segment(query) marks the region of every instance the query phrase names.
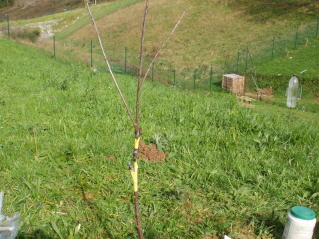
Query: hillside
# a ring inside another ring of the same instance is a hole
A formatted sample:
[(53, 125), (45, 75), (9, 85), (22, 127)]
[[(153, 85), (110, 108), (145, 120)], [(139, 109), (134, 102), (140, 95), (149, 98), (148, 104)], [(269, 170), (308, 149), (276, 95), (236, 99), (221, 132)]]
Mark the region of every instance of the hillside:
[[(192, 0), (181, 0), (175, 1), (159, 0), (150, 2), (145, 42), (146, 46), (146, 55), (152, 57), (170, 32), (184, 10), (186, 10), (186, 15), (169, 44), (163, 51), (158, 61), (165, 63), (165, 68), (172, 69), (208, 67), (223, 64), (228, 64), (236, 59), (238, 51), (245, 49), (253, 44), (271, 39), (279, 34), (293, 31), (296, 27), (317, 17), (319, 13), (319, 3), (313, 3), (297, 0), (264, 2), (258, 1), (229, 0), (225, 1), (215, 0), (210, 1)], [(104, 45), (121, 52), (125, 46), (132, 52), (138, 52), (144, 1), (132, 1), (126, 0), (121, 2), (127, 2), (138, 3), (109, 12), (104, 17), (99, 15), (97, 23), (100, 29)], [(20, 19), (30, 17), (35, 13), (52, 13), (83, 6), (77, 0), (67, 1), (48, 0), (24, 7), (7, 9), (1, 9), (0, 15), (9, 12), (12, 19)], [(63, 38), (62, 44), (74, 43), (81, 45), (90, 40), (96, 40), (88, 17), (88, 21), (78, 20), (74, 15), (70, 22), (66, 22), (69, 26), (60, 33), (56, 32), (58, 39)], [(88, 13), (83, 12), (77, 17), (81, 17)], [(60, 16), (59, 22), (65, 16)], [(77, 24), (80, 21), (82, 25)]]
[[(318, 189), (319, 146), (318, 141), (318, 114), (274, 106), (256, 102), (256, 110), (239, 106), (235, 95), (219, 92), (205, 94), (182, 90), (147, 81), (142, 91), (140, 124), (143, 128), (142, 140), (148, 146), (153, 146), (166, 155), (165, 159), (144, 158), (139, 161), (139, 183), (141, 220), (146, 238), (192, 238), (219, 239), (225, 234), (235, 239), (281, 239), (288, 212), (292, 206), (303, 205), (319, 212)], [(15, 42), (0, 39), (0, 75), (3, 86), (0, 90), (0, 132), (1, 188), (5, 193), (5, 203), (1, 213), (11, 216), (15, 211), (21, 214), (19, 238), (114, 238), (137, 239), (133, 209), (131, 180), (127, 164), (131, 159), (134, 130), (112, 81), (110, 74), (101, 72), (94, 73), (85, 65), (60, 59), (54, 59), (47, 53)], [(126, 75), (115, 75), (130, 108), (134, 110), (136, 79)], [(318, 229), (314, 235), (318, 239)]]
[[(83, 0), (16, 0), (8, 7), (4, 7), (0, 8), (0, 15), (9, 14), (11, 20), (22, 20), (44, 16), (67, 11), (72, 10), (78, 8), (83, 8)], [(116, 1), (117, 0), (98, 0), (97, 3), (103, 3), (107, 2)]]
[[(247, 80), (247, 91), (256, 91), (256, 84), (249, 72), (253, 72), (260, 88), (274, 87), (278, 96), (284, 96), (286, 81), (293, 74), (297, 74), (299, 78), (307, 79), (304, 93), (311, 98), (318, 95), (318, 87), (316, 83), (318, 74), (318, 63), (316, 57), (319, 52), (318, 41), (316, 37), (319, 22), (314, 18), (318, 13), (318, 4), (299, 1), (276, 1), (266, 4), (262, 1), (198, 1), (182, 0), (176, 1), (161, 0), (150, 1), (145, 40), (146, 55), (145, 64), (153, 57), (172, 29), (183, 11), (187, 10), (185, 16), (171, 39), (155, 62), (155, 76), (159, 81), (171, 84), (176, 81), (182, 88), (195, 88), (195, 82), (198, 89), (212, 90), (213, 85), (218, 85), (222, 74), (234, 72), (245, 75)], [(93, 62), (101, 69), (105, 68), (98, 42), (86, 9), (82, 7), (72, 11), (68, 11), (33, 19), (11, 22), (13, 38), (18, 39), (20, 33), (13, 32), (20, 26), (28, 26), (24, 35), (34, 41), (31, 45), (52, 51), (52, 38), (35, 40), (38, 33), (36, 29), (33, 33), (29, 28), (48, 26), (46, 36), (51, 36), (55, 33), (54, 48), (58, 57), (80, 60), (92, 66)], [(105, 4), (101, 2), (96, 6), (92, 6), (92, 10), (101, 34), (104, 46), (118, 72), (128, 69), (133, 74), (138, 64), (141, 24), (145, 1), (139, 0), (121, 0)], [(53, 6), (53, 0), (31, 5), (35, 9), (41, 6)], [(67, 2), (62, 1), (55, 5), (56, 9)], [(316, 104), (308, 108), (316, 112)], [(307, 70), (306, 74), (300, 75), (303, 70)], [(19, 11), (25, 11), (22, 7)], [(301, 31), (310, 32), (306, 34)], [(273, 46), (279, 48), (274, 50)]]
[[(211, 91), (203, 93), (194, 89), (205, 80), (193, 69), (202, 67), (206, 70), (230, 62), (235, 62), (239, 51), (253, 44), (272, 40), (274, 35), (288, 33), (295, 37), (295, 28), (317, 16), (317, 4), (300, 1), (242, 1), (159, 0), (150, 2), (146, 36), (146, 56), (152, 57), (186, 8), (186, 15), (176, 32), (159, 57), (155, 69), (165, 69), (171, 87), (147, 80), (142, 92), (140, 124), (143, 128), (143, 145), (155, 148), (165, 159), (144, 158), (140, 160), (139, 184), (142, 223), (146, 238), (194, 238), (217, 239), (226, 234), (236, 239), (272, 239), (281, 238), (288, 212), (292, 206), (303, 205), (319, 212), (318, 189), (318, 101), (303, 98), (295, 109), (287, 109), (283, 89), (271, 105), (271, 97), (265, 97), (263, 102), (253, 101), (254, 109), (240, 106), (236, 96), (222, 90), (215, 74)], [(18, 211), (21, 215), (19, 238), (137, 238), (133, 210), (131, 181), (126, 162), (131, 161), (133, 128), (109, 74), (103, 71), (99, 47), (85, 8), (28, 20), (12, 21), (14, 27), (36, 22), (57, 21), (54, 39), (39, 39), (33, 43), (23, 38), (23, 44), (0, 39), (0, 75), (3, 86), (0, 90), (0, 130), (4, 137), (0, 137), (1, 181), (6, 197), (3, 212), (9, 216)], [(124, 53), (137, 60), (144, 1), (122, 0), (92, 7), (108, 54), (120, 65)], [(289, 52), (289, 58), (285, 54), (255, 69), (263, 73), (268, 83), (286, 79), (290, 71), (312, 65), (307, 73), (316, 75), (317, 63), (316, 52), (319, 48), (317, 39), (310, 39), (308, 44)], [(136, 79), (126, 74), (118, 74), (117, 78), (130, 108), (134, 110)], [(100, 64), (96, 73), (89, 68), (90, 47), (93, 41), (93, 62)], [(272, 73), (283, 73), (278, 65), (288, 65), (286, 75), (275, 78)], [(182, 79), (190, 83), (192, 91), (181, 91)], [(172, 83), (172, 69), (177, 69), (177, 84)], [(191, 73), (187, 80), (181, 69), (187, 68)], [(318, 83), (315, 77), (310, 86), (314, 87)], [(247, 61), (247, 53), (243, 58), (243, 66)], [(56, 12), (63, 7), (56, 4)], [(301, 66), (297, 59), (305, 61)], [(318, 228), (314, 238), (319, 237)]]
[[(183, 11), (186, 10), (186, 15), (168, 46), (163, 52), (161, 56), (161, 61), (169, 63), (169, 68), (182, 68), (186, 67), (197, 68), (204, 65), (209, 66), (226, 63), (231, 60), (234, 60), (237, 56), (237, 51), (244, 49), (255, 43), (271, 39), (279, 33), (290, 31), (300, 24), (300, 22), (309, 19), (294, 9), (286, 9), (286, 14), (279, 15), (261, 20), (254, 19), (255, 15), (249, 11), (249, 4), (244, 7), (233, 2), (217, 1), (205, 1), (183, 0), (176, 1), (162, 0), (154, 2), (150, 2), (146, 36), (145, 40), (147, 55), (152, 56), (159, 47), (174, 26)], [(139, 46), (141, 24), (144, 2), (136, 4), (99, 19), (97, 23), (100, 29), (101, 34), (105, 44), (113, 48), (121, 46), (137, 50)], [(92, 39), (92, 34), (93, 28), (89, 24), (72, 35), (68, 37), (71, 41), (80, 41)]]

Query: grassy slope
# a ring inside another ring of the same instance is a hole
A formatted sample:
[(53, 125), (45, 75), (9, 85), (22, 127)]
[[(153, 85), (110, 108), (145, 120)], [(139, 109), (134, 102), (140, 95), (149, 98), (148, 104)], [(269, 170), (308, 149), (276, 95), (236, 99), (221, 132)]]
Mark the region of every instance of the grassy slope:
[[(92, 7), (92, 11), (94, 11), (95, 17), (97, 20), (105, 15), (108, 15), (118, 11), (120, 9), (126, 8), (128, 6), (133, 5), (136, 3), (142, 1), (140, 0), (124, 0), (120, 1), (116, 1), (105, 5)], [(91, 18), (87, 15), (78, 21), (77, 21), (69, 27), (66, 28), (57, 34), (57, 39), (62, 39), (67, 38), (67, 37), (83, 27), (83, 26), (88, 24), (91, 25)]]
[(319, 53), (319, 39), (314, 39), (309, 42), (306, 46), (303, 46), (295, 50), (290, 50), (288, 56), (284, 56), (284, 55), (257, 67), (255, 70), (261, 75), (264, 76), (273, 77), (277, 75), (281, 75), (285, 77), (289, 77), (293, 74), (297, 74), (301, 79), (302, 75), (301, 72), (305, 70), (303, 77), (304, 77), (310, 80), (318, 79), (318, 75), (319, 59), (318, 57)]
[(256, 21), (267, 21), (273, 18), (289, 19), (295, 18), (295, 20), (303, 21), (306, 20), (311, 20), (318, 17), (319, 4), (314, 1), (293, 0), (279, 1), (281, 0), (265, 1), (260, 1), (240, 0), (229, 0), (230, 4), (236, 8), (241, 8), (250, 16), (251, 20)]
[[(83, 8), (83, 0), (40, 0), (32, 1), (32, 4), (25, 4), (22, 2), (26, 2), (29, 0), (25, 0), (21, 1), (15, 1), (18, 2), (11, 7), (0, 8), (0, 15), (9, 14), (11, 20), (28, 19), (38, 18), (44, 15), (49, 15), (63, 12), (73, 10), (77, 8)], [(99, 0), (98, 2), (99, 4), (114, 1), (112, 0)]]
[[(161, 61), (168, 63), (169, 67), (174, 68), (209, 66), (227, 62), (231, 59), (234, 60), (237, 55), (237, 51), (245, 48), (251, 44), (269, 39), (278, 34), (291, 29), (299, 24), (309, 18), (296, 17), (293, 13), (292, 9), (286, 9), (286, 14), (262, 21), (252, 20), (252, 15), (247, 13), (247, 7), (243, 8), (232, 3), (228, 4), (222, 1), (205, 1), (183, 0), (175, 1), (161, 0), (154, 2), (150, 2), (148, 25), (146, 39), (146, 47), (148, 55), (152, 55), (155, 50), (159, 47), (171, 30), (183, 11), (186, 10), (186, 15), (180, 26), (168, 46), (163, 52), (161, 56)], [(144, 2), (137, 4), (104, 17), (97, 21), (104, 43), (116, 47), (114, 43), (117, 45), (138, 49), (139, 45), (139, 39)], [(92, 27), (88, 25), (72, 35), (70, 39), (79, 41), (92, 39)]]
[[(293, 111), (288, 125), (288, 111), (275, 111), (275, 107), (257, 103), (257, 111), (239, 107), (233, 95), (216, 93), (210, 97), (146, 82), (142, 97), (142, 112), (143, 140), (147, 143), (156, 141), (161, 149), (168, 153), (167, 161), (151, 163), (141, 160), (140, 169), (141, 210), (146, 238), (202, 238), (217, 235), (227, 234), (235, 238), (240, 234), (247, 238), (280, 238), (287, 212), (292, 205), (304, 205), (318, 211), (318, 161), (319, 153), (317, 128), (318, 122), (317, 115), (300, 111)], [(1, 62), (0, 75), (4, 86), (0, 91), (1, 112), (0, 125), (3, 136), (0, 140), (1, 176), (2, 188), (6, 194), (4, 212), (10, 215), (17, 210), (22, 214), (20, 238), (34, 237), (91, 238), (136, 238), (131, 195), (130, 177), (127, 168), (127, 161), (131, 160), (131, 139), (133, 130), (123, 108), (109, 76), (101, 73), (94, 75), (83, 65), (51, 60), (43, 53), (14, 43), (1, 40), (0, 48)], [(117, 76), (130, 105), (134, 104), (135, 88), (135, 79), (125, 76)]]
[[(273, 1), (265, 3), (261, 1), (232, 0), (224, 1), (215, 0), (211, 1), (187, 0), (171, 1), (161, 0), (150, 3), (150, 12), (148, 18), (146, 42), (147, 55), (153, 56), (173, 27), (183, 10), (187, 10), (185, 18), (167, 47), (163, 52), (159, 61), (165, 62), (166, 68), (173, 68), (180, 69), (186, 67), (214, 66), (216, 68), (220, 64), (227, 63), (236, 59), (238, 50), (242, 50), (255, 43), (271, 39), (280, 33), (287, 32), (304, 22), (314, 19), (318, 14), (318, 3), (312, 3), (294, 0), (284, 1)], [(139, 46), (140, 32), (144, 3), (133, 4), (141, 0), (125, 0), (114, 2), (108, 6), (102, 5), (94, 9), (96, 18), (107, 15), (98, 21), (104, 44), (108, 45), (112, 48), (122, 51), (124, 46), (138, 52)], [(53, 19), (64, 18), (57, 27), (60, 28), (70, 25), (57, 35), (57, 39), (69, 38), (71, 42), (78, 41), (82, 45), (84, 40), (95, 39), (89, 19), (85, 10), (86, 9), (76, 10), (76, 15), (69, 12), (52, 16)], [(41, 4), (32, 7), (41, 11)], [(51, 17), (45, 17), (38, 20), (49, 20)], [(67, 4), (64, 0), (59, 4)], [(78, 29), (87, 24), (82, 30)], [(69, 36), (77, 30), (76, 34)]]
[[(201, 67), (205, 68), (213, 67), (217, 77), (224, 73), (223, 63), (229, 63), (235, 66), (238, 50), (242, 50), (249, 46), (255, 50), (268, 48), (268, 50), (257, 56), (252, 56), (254, 61), (262, 55), (267, 59), (271, 59), (271, 52), (272, 38), (280, 33), (285, 34), (292, 31), (290, 39), (292, 48), (293, 43), (295, 27), (313, 18), (318, 12), (318, 4), (299, 3), (299, 1), (272, 2), (267, 4), (257, 1), (252, 2), (242, 1), (192, 1), (184, 0), (169, 2), (163, 0), (150, 3), (150, 11), (148, 18), (146, 40), (146, 55), (152, 57), (173, 27), (183, 10), (187, 10), (185, 17), (173, 37), (156, 62), (157, 67), (167, 70), (188, 68), (188, 78), (192, 78), (193, 68)], [(124, 46), (127, 46), (131, 59), (137, 58), (140, 38), (140, 32), (144, 3), (134, 4), (137, 0), (125, 0), (92, 8), (96, 19), (101, 18), (98, 23), (107, 53), (118, 60), (123, 60)], [(66, 48), (66, 55), (73, 51), (73, 55), (89, 59), (87, 51), (90, 39), (96, 42), (96, 38), (86, 10), (82, 8), (77, 10), (32, 20), (17, 22), (12, 24), (24, 24), (36, 21), (44, 21), (54, 19), (59, 21), (56, 29), (64, 28), (55, 38), (65, 40), (57, 42), (59, 51)], [(275, 67), (268, 67), (269, 64), (255, 70), (258, 75), (275, 78), (274, 76), (279, 74), (289, 77), (292, 73), (298, 73), (303, 66), (309, 66), (305, 77), (314, 79), (317, 75), (317, 64), (314, 51), (303, 55), (302, 60), (297, 57), (289, 61), (283, 57), (271, 63)], [(51, 51), (51, 43), (42, 41), (38, 44)], [(245, 56), (243, 52), (240, 68), (245, 68)], [(257, 48), (260, 41), (265, 42)], [(93, 53), (98, 54), (101, 50), (97, 50)], [(296, 52), (290, 51), (297, 55), (300, 49)], [(278, 8), (273, 8), (275, 3)], [(268, 78), (266, 82), (272, 82)], [(301, 37), (301, 41), (305, 40)]]

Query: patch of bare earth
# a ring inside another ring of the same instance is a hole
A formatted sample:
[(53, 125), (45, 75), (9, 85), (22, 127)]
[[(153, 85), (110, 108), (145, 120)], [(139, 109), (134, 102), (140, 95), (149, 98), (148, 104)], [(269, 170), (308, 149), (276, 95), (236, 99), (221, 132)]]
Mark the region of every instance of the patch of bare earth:
[(165, 152), (160, 152), (155, 144), (150, 145), (146, 145), (145, 142), (141, 141), (140, 140), (139, 147), (139, 155), (140, 159), (143, 159), (152, 162), (156, 161), (160, 161), (165, 160), (165, 159), (167, 155)]

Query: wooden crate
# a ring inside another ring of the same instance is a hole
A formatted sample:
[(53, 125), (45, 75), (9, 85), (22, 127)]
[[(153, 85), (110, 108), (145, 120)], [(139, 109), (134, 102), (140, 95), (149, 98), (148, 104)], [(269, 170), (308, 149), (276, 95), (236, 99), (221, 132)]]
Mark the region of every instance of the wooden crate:
[(244, 94), (244, 86), (245, 78), (242, 76), (235, 74), (225, 74), (224, 76), (223, 74), (222, 84), (222, 88), (231, 91), (236, 94)]

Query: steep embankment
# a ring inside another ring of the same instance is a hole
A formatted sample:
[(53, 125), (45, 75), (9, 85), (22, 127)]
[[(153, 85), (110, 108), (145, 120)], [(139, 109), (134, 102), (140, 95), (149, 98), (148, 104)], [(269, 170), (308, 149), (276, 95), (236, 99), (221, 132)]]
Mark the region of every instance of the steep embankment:
[[(287, 9), (288, 18), (284, 20), (282, 16), (274, 16), (270, 18), (260, 20), (256, 20), (253, 14), (249, 15), (248, 6), (245, 7), (217, 0), (211, 1), (177, 0), (179, 1), (159, 0), (160, 1), (150, 2), (145, 41), (147, 55), (152, 56), (160, 46), (172, 29), (184, 10), (186, 10), (186, 14), (183, 20), (169, 44), (162, 52), (161, 59), (173, 68), (209, 66), (216, 64), (224, 63), (237, 56), (237, 52), (257, 42), (264, 41), (270, 39), (279, 33), (286, 32), (292, 29), (300, 23), (293, 15), (290, 11), (292, 9)], [(97, 24), (105, 44), (110, 45), (114, 44), (128, 47), (138, 49), (139, 45), (144, 2), (141, 2), (115, 12), (97, 20)], [(92, 26), (89, 24), (69, 37), (70, 39), (79, 41), (93, 39), (94, 35)]]
[[(83, 5), (83, 0), (15, 0), (12, 6), (0, 8), (0, 15), (10, 14), (11, 20), (20, 20), (40, 17), (43, 16), (71, 10), (78, 8), (82, 8), (84, 4)], [(97, 3), (99, 3), (119, 1), (120, 0), (97, 0)]]
[[(238, 51), (258, 42), (269, 40), (280, 33), (287, 32), (304, 22), (317, 16), (319, 3), (305, 3), (301, 1), (273, 1), (267, 4), (262, 1), (242, 1), (230, 0), (226, 1), (214, 0), (179, 0), (175, 1), (163, 0), (157, 1), (150, 1), (145, 41), (146, 55), (152, 57), (171, 31), (184, 10), (186, 10), (185, 16), (168, 46), (163, 50), (160, 59), (169, 68), (199, 67), (205, 65), (209, 66), (226, 63), (236, 58)], [(143, 0), (111, 1), (120, 3), (113, 11), (98, 10), (103, 6), (93, 9), (96, 18), (100, 18), (97, 22), (104, 44), (111, 46), (115, 44), (122, 49), (125, 45), (129, 49), (138, 51), (139, 47), (142, 18), (145, 4)], [(35, 13), (45, 14), (57, 12), (83, 6), (83, 2), (78, 0), (66, 1), (49, 0), (45, 1), (40, 0), (29, 6), (0, 10), (0, 15), (9, 11), (11, 19), (34, 17)], [(72, 41), (82, 42), (96, 38), (88, 17), (84, 20), (72, 15), (72, 20), (67, 22), (68, 28), (61, 27), (63, 33), (57, 35), (58, 39), (62, 35)], [(130, 1), (132, 5), (122, 3)], [(109, 2), (101, 0), (97, 3)], [(101, 18), (101, 13), (105, 15)]]

